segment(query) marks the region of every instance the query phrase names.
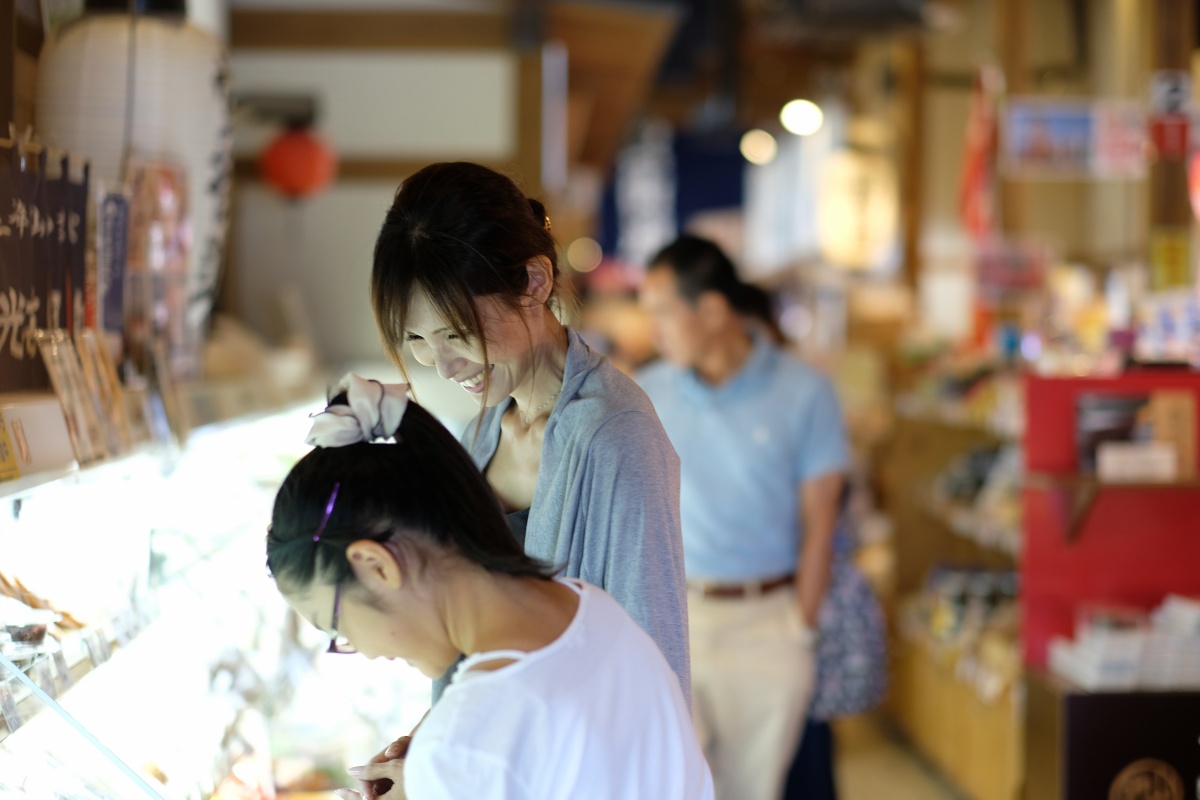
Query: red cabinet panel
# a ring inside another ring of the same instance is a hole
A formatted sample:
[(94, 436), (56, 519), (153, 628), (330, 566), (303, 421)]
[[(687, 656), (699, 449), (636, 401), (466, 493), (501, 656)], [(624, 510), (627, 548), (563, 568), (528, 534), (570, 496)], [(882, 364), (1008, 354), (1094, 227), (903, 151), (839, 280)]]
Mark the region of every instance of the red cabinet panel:
[(1044, 666), (1048, 641), (1052, 636), (1072, 634), (1077, 607), (1084, 604), (1118, 604), (1152, 608), (1168, 593), (1200, 594), (1200, 484), (1169, 487), (1101, 486), (1076, 529), (1072, 530), (1070, 508), (1084, 493), (1075, 479), (1076, 461), (1075, 409), (1078, 396), (1085, 393), (1139, 394), (1164, 389), (1187, 389), (1195, 392), (1200, 409), (1200, 373), (1139, 372), (1111, 379), (1027, 379), (1026, 469), (1034, 476), (1057, 475), (1063, 479), (1035, 480), (1024, 491), (1024, 539), (1021, 560), (1022, 643), (1026, 664)]

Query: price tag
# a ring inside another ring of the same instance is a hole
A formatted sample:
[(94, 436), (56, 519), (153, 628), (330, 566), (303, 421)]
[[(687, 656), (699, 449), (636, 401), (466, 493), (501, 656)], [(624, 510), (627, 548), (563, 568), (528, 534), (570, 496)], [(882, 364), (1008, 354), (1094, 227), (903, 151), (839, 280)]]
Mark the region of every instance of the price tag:
[(0, 712), (3, 716), (10, 734), (21, 727), (22, 722), (9, 681), (0, 683)]
[(73, 684), (69, 666), (62, 649), (60, 649), (54, 653), (53, 658), (55, 668), (58, 674), (58, 682), (63, 692)]
[(92, 630), (85, 635), (85, 643), (90, 659), (95, 667), (98, 667), (107, 661), (111, 655), (111, 648), (106, 637), (98, 630)]
[(47, 658), (40, 658), (33, 663), (33, 677), (35, 682), (52, 698), (58, 698), (58, 690), (51, 667), (51, 660)]
[(112, 625), (114, 636), (118, 646), (123, 648), (127, 646), (132, 636), (132, 615), (131, 611), (127, 610), (112, 620)]

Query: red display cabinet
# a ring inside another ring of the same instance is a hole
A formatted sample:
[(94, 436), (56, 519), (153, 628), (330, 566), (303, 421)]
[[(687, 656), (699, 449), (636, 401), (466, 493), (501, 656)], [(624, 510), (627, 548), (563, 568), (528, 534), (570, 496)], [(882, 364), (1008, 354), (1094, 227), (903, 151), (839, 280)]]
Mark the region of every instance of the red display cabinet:
[(1048, 643), (1053, 636), (1071, 636), (1080, 605), (1117, 605), (1149, 608), (1159, 604), (1167, 593), (1200, 595), (1200, 481), (1193, 479), (1167, 484), (1104, 484), (1078, 473), (1076, 411), (1081, 394), (1142, 395), (1164, 390), (1187, 390), (1195, 395), (1200, 410), (1200, 373), (1146, 370), (1111, 378), (1027, 378), (1027, 424), (1024, 444), (1027, 480), (1024, 490), (1023, 545), (1021, 564), (1022, 649), (1027, 666), (1044, 667)]

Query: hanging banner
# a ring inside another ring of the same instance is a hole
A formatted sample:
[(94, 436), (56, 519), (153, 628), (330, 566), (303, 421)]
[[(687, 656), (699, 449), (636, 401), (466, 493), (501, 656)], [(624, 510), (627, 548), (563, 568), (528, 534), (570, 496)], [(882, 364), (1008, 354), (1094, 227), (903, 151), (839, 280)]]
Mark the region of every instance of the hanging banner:
[(44, 149), (35, 156), (22, 152), (0, 149), (0, 392), (40, 391), (50, 388), (50, 378), (40, 358), (35, 335), (38, 330), (79, 329), (83, 321), (87, 210), (87, 182), (74, 183), (70, 180), (68, 159), (50, 162)]
[(995, 174), (997, 138), (997, 108), (1003, 89), (1003, 75), (994, 67), (984, 67), (977, 73), (973, 87), (968, 114), (959, 184), (958, 211), (964, 229), (977, 241), (986, 240), (997, 231)]
[(40, 209), (35, 213), (34, 193), (36, 182), (27, 173), (27, 160), (17, 156), (15, 150), (0, 149), (0, 393), (45, 390), (50, 387), (49, 377), (39, 357), (35, 333), (44, 320), (47, 287), (41, 283), (35, 266), (34, 243), (42, 229)]

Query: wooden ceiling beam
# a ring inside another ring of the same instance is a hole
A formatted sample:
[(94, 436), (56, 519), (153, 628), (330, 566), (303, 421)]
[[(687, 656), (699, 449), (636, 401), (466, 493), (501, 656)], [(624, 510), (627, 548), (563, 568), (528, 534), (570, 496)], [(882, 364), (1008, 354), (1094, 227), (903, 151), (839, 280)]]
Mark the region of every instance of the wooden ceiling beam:
[(233, 49), (345, 50), (372, 49), (493, 49), (510, 47), (512, 43), (512, 20), (510, 15), (499, 13), (400, 11), (269, 11), (234, 8), (230, 15), (230, 42)]
[(679, 14), (674, 8), (650, 8), (619, 4), (563, 2), (549, 5), (545, 38), (564, 43), (568, 52), (569, 83), (571, 91), (588, 95), (592, 100), (589, 125), (579, 155), (581, 163), (601, 169), (608, 169), (625, 138), (629, 125), (643, 108), (652, 91), (659, 67), (679, 23)]
[[(629, 125), (642, 109), (653, 88), (658, 68), (679, 22), (679, 12), (672, 8), (648, 8), (628, 4), (555, 2), (546, 7), (545, 39), (561, 42), (567, 47), (570, 93), (588, 100), (569, 114), (576, 129), (571, 133), (571, 151), (583, 163), (606, 170), (623, 142)], [(512, 13), (470, 13), (399, 11), (264, 11), (235, 9), (231, 12), (230, 39), (233, 49), (341, 50), (461, 49), (510, 49), (514, 47)], [(406, 163), (363, 161), (361, 172), (393, 173), (408, 167)], [(525, 133), (533, 139), (533, 112), (528, 107), (519, 113)], [(534, 163), (530, 152), (520, 159), (527, 168)]]

